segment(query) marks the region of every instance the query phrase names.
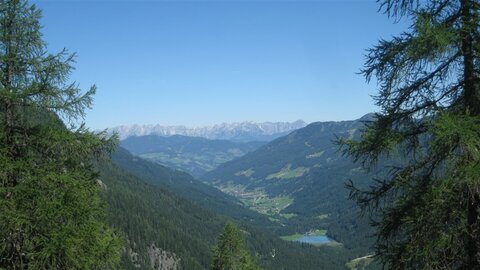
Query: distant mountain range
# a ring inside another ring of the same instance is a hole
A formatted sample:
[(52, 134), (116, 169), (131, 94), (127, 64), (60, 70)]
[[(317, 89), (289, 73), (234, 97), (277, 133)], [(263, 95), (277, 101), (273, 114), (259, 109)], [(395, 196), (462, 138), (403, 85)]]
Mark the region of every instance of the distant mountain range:
[(132, 136), (140, 136), (151, 135), (166, 136), (179, 135), (195, 137), (200, 137), (210, 139), (238, 141), (242, 142), (255, 141), (270, 141), (274, 139), (285, 135), (294, 130), (305, 127), (308, 124), (301, 120), (293, 122), (270, 122), (258, 123), (254, 122), (224, 123), (211, 126), (197, 127), (175, 126), (151, 125), (126, 125), (114, 127), (107, 130), (111, 133), (116, 132), (122, 140)]

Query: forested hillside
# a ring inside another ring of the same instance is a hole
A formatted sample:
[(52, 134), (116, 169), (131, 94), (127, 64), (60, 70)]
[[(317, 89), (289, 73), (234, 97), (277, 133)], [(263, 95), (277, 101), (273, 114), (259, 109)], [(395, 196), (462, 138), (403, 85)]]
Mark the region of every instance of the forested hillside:
[[(124, 150), (119, 149), (114, 156), (114, 160), (118, 165), (109, 163), (100, 165), (104, 198), (106, 199), (109, 223), (123, 235), (126, 245), (122, 262), (124, 268), (131, 269), (139, 266), (143, 269), (151, 269), (151, 259), (160, 258), (148, 254), (162, 254), (159, 249), (164, 251), (163, 261), (176, 262), (184, 269), (207, 269), (211, 260), (211, 249), (227, 220), (232, 220), (239, 224), (247, 239), (247, 246), (261, 266), (267, 269), (314, 269), (318, 267), (326, 269), (344, 269), (345, 262), (352, 258), (341, 249), (326, 247), (316, 247), (283, 241), (272, 232), (275, 225), (266, 218), (242, 207), (220, 192), (201, 183), (195, 184), (195, 180), (186, 174), (163, 167), (134, 157)], [(119, 166), (131, 164), (127, 170)], [(272, 231), (264, 230), (272, 225)], [(214, 210), (223, 214), (219, 215)]]
[(311, 124), (304, 128), (295, 131), (286, 136), (277, 139), (253, 152), (233, 161), (220, 165), (217, 169), (202, 176), (203, 180), (238, 198), (253, 210), (267, 215), (285, 225), (278, 233), (287, 235), (306, 232), (313, 229), (327, 229), (327, 235), (349, 248), (366, 254), (371, 243), (371, 239), (367, 239), (366, 235), (370, 233), (368, 222), (359, 217), (359, 212), (354, 203), (348, 200), (348, 192), (345, 188), (345, 183), (351, 179), (363, 186), (375, 173), (367, 174), (359, 164), (355, 164), (338, 154), (338, 148), (333, 141), (338, 137), (355, 138), (360, 135), (366, 121), (372, 118), (370, 114), (358, 120), (339, 122), (320, 122)]
[(226, 194), (215, 188), (196, 180), (190, 175), (184, 172), (179, 171), (133, 156), (123, 148), (119, 148), (112, 156), (113, 163), (146, 182), (152, 185), (164, 188), (190, 201), (209, 209), (217, 213), (230, 216), (238, 220), (253, 221), (257, 224), (267, 228), (270, 228), (277, 225), (266, 217), (248, 209), (242, 206), (241, 201), (230, 195)]
[(101, 165), (101, 174), (100, 178), (104, 185), (103, 194), (107, 204), (108, 222), (120, 231), (125, 241), (125, 251), (122, 258), (123, 267), (127, 269), (135, 269), (139, 266), (143, 269), (151, 269), (151, 260), (155, 258), (149, 257), (150, 248), (154, 246), (168, 252), (168, 258), (175, 258), (184, 269), (204, 269), (210, 262), (210, 248), (216, 236), (222, 229), (222, 221), (212, 213), (176, 196), (172, 193), (148, 184), (115, 165), (109, 163)]

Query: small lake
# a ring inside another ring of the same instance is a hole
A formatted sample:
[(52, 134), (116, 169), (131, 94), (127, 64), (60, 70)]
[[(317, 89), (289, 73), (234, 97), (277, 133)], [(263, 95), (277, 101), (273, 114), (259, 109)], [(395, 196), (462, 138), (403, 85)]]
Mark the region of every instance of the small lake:
[(295, 240), (294, 241), (311, 244), (324, 244), (329, 243), (335, 241), (324, 235), (317, 236), (313, 235), (306, 235), (302, 237)]

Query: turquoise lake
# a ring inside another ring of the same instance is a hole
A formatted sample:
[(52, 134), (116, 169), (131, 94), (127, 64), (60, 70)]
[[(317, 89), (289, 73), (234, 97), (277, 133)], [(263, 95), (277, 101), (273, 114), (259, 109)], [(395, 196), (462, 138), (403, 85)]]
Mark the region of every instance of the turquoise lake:
[(304, 243), (313, 244), (324, 244), (332, 242), (333, 240), (326, 236), (311, 236), (307, 235), (305, 236), (304, 236), (295, 240), (295, 241)]

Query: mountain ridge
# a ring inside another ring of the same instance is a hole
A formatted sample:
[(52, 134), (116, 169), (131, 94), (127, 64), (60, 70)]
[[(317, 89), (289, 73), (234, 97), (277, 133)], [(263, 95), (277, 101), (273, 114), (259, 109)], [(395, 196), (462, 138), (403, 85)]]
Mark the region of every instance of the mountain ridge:
[(187, 172), (197, 177), (215, 168), (220, 164), (241, 156), (256, 149), (266, 143), (257, 141), (245, 142), (239, 142), (224, 140), (215, 140), (198, 137), (190, 137), (182, 135), (174, 135), (167, 137), (155, 135), (146, 135), (144, 136), (137, 136), (129, 137), (121, 142), (121, 146), (135, 155), (154, 162)]

